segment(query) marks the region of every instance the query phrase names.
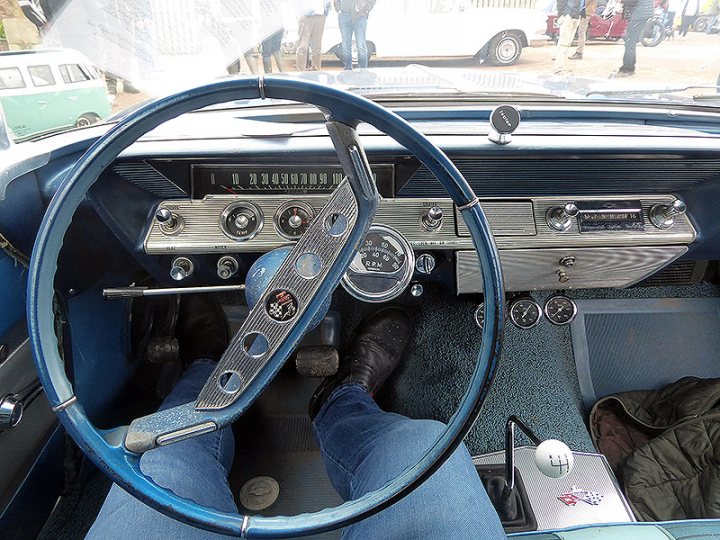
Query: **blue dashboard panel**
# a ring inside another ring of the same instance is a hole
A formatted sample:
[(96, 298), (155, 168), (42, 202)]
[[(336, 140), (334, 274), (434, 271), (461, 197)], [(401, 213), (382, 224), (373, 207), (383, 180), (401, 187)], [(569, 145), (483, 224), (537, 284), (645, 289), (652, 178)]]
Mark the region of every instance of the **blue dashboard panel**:
[(27, 271), (25, 267), (16, 261), (4, 252), (0, 250), (0, 338), (24, 317), (25, 311)]

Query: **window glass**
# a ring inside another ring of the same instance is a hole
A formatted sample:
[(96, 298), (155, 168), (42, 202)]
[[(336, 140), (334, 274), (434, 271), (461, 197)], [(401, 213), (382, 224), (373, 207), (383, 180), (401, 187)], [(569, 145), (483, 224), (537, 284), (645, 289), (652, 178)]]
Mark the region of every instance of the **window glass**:
[(37, 66), (29, 66), (28, 68), (33, 84), (37, 87), (47, 86), (55, 84), (55, 80), (49, 65), (39, 65)]
[(91, 77), (89, 75), (80, 65), (76, 64), (65, 64), (60, 66), (61, 75), (65, 83), (75, 83), (90, 80)]
[(0, 89), (17, 89), (25, 87), (25, 83), (18, 68), (2, 68), (0, 71)]

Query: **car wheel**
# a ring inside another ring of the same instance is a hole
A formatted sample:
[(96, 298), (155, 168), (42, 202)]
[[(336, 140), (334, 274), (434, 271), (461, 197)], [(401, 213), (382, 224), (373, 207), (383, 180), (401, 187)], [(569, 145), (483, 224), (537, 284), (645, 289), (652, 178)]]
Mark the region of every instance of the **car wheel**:
[(694, 31), (701, 32), (705, 32), (707, 29), (708, 23), (708, 19), (705, 17), (700, 17), (693, 23), (692, 28)]
[(86, 127), (96, 123), (100, 120), (99, 116), (93, 113), (85, 113), (76, 120), (75, 127)]
[(487, 58), (490, 63), (494, 65), (501, 66), (511, 65), (517, 62), (522, 52), (522, 43), (520, 37), (513, 33), (501, 33), (496, 36), (490, 41)]
[(646, 47), (654, 47), (660, 44), (663, 40), (665, 36), (665, 31), (662, 24), (656, 20), (650, 20), (643, 33), (641, 40), (642, 45)]

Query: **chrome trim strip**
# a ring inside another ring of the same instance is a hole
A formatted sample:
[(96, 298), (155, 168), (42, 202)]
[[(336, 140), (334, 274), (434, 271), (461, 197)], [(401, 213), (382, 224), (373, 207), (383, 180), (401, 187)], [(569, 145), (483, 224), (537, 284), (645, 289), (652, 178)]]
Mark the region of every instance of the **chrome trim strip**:
[(71, 406), (77, 402), (77, 397), (73, 395), (72, 397), (60, 404), (52, 407), (52, 410), (57, 413), (61, 412)]
[(266, 99), (265, 89), (264, 84), (264, 77), (265, 76), (261, 75), (258, 78), (258, 85), (259, 95), (262, 100)]
[(243, 516), (243, 520), (241, 528), (241, 533), (240, 538), (242, 539), (247, 538), (250, 516), (246, 514), (246, 515)]
[(157, 446), (162, 446), (188, 439), (197, 436), (213, 432), (218, 428), (217, 423), (210, 421), (200, 424), (161, 434), (156, 439)]

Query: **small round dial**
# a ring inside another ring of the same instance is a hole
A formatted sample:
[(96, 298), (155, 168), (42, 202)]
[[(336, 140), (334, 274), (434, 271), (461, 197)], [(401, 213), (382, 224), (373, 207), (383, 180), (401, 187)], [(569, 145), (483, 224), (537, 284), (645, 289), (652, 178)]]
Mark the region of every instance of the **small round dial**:
[(484, 328), (485, 314), (485, 309), (484, 302), (481, 302), (476, 308), (474, 314), (474, 318), (476, 325), (480, 328), (481, 332)]
[(531, 298), (527, 297), (523, 297), (513, 301), (510, 306), (510, 318), (513, 324), (522, 329), (528, 329), (534, 327), (540, 322), (542, 315), (542, 309), (540, 305)]
[(560, 326), (571, 323), (575, 318), (577, 314), (577, 305), (569, 298), (563, 295), (557, 295), (548, 299), (545, 305), (544, 310), (545, 315), (551, 323)]
[(369, 230), (363, 242), (355, 255), (342, 281), (344, 288), (352, 295), (367, 302), (383, 302), (397, 297), (404, 291), (411, 281), (415, 263), (414, 252), (405, 238), (396, 230), (383, 225), (372, 225)]
[(278, 208), (275, 217), (275, 224), (279, 234), (288, 239), (294, 240), (299, 238), (306, 231), (314, 217), (314, 211), (310, 205), (300, 201), (289, 201)]
[(242, 241), (251, 239), (259, 233), (263, 225), (263, 218), (262, 213), (258, 207), (251, 203), (245, 202), (238, 202), (228, 205), (220, 216), (220, 227), (226, 235), (233, 239)]

